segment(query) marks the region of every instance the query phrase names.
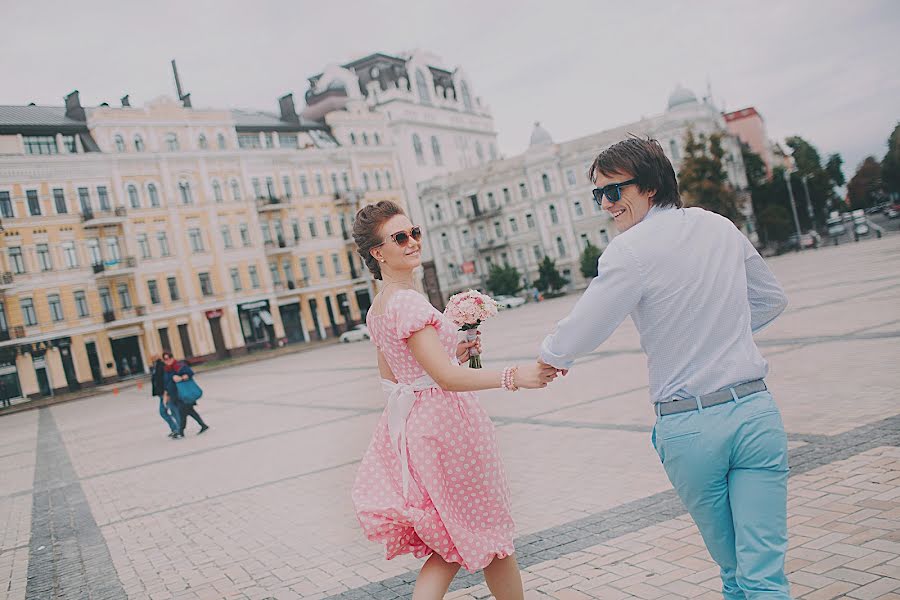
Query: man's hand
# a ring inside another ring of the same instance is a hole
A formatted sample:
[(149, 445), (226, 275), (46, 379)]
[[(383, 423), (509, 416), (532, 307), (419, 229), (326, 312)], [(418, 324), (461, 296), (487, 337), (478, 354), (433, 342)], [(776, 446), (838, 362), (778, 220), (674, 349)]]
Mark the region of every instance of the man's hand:
[(569, 369), (558, 369), (544, 362), (538, 357), (537, 363), (543, 368), (550, 369), (554, 371), (558, 374), (560, 374), (564, 376), (568, 374)]
[(481, 354), (481, 349), (480, 332), (475, 332), (478, 334), (475, 340), (471, 342), (465, 340), (458, 342), (456, 353), (457, 362), (461, 364), (469, 359), (470, 355), (470, 349), (474, 348), (477, 353)]

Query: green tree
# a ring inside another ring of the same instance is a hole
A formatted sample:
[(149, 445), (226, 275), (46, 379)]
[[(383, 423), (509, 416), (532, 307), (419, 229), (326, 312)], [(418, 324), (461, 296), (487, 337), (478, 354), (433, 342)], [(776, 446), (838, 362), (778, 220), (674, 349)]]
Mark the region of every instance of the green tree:
[[(792, 156), (797, 170), (791, 174), (792, 186), (797, 203), (798, 215), (803, 229), (823, 226), (832, 207), (838, 204), (840, 200), (834, 188), (844, 184), (844, 177), (840, 168), (843, 162), (839, 154), (830, 155), (824, 167), (818, 150), (806, 140), (799, 136), (793, 136), (786, 139), (786, 145), (792, 149)], [(809, 202), (813, 211), (813, 218), (810, 220), (806, 194), (806, 188), (809, 193)], [(802, 186), (805, 176), (807, 187)]]
[(888, 140), (888, 149), (881, 163), (881, 176), (882, 184), (886, 192), (892, 194), (895, 202), (900, 201), (900, 124), (899, 122), (892, 132)]
[(708, 139), (703, 135), (695, 136), (689, 128), (685, 137), (684, 159), (678, 177), (680, 189), (687, 205), (696, 206), (721, 214), (738, 225), (744, 220), (737, 206), (737, 195), (728, 182), (723, 164), (724, 150), (721, 143), (722, 136), (718, 133), (711, 134)]
[(560, 289), (568, 283), (567, 279), (562, 276), (557, 269), (555, 262), (546, 255), (539, 266), (539, 276), (534, 286), (541, 292), (549, 291), (554, 292)]
[(839, 187), (845, 185), (846, 181), (844, 174), (842, 170), (843, 164), (843, 158), (838, 154), (831, 154), (826, 163), (825, 170), (831, 178), (834, 185), (839, 186)]
[(877, 203), (882, 185), (881, 178), (882, 168), (878, 161), (872, 156), (868, 156), (860, 165), (848, 184), (848, 195), (852, 209), (867, 208)]
[(757, 224), (762, 237), (766, 245), (779, 243), (787, 240), (794, 231), (794, 227), (790, 213), (785, 207), (777, 204), (773, 204), (764, 208), (761, 212), (757, 213)]
[(492, 291), (495, 295), (514, 295), (522, 289), (521, 282), (521, 274), (514, 266), (508, 265), (492, 265), (490, 269), (488, 278), (486, 284), (488, 289)]
[(598, 261), (603, 251), (588, 241), (588, 242), (580, 257), (580, 270), (583, 276), (590, 279), (596, 277), (598, 274)]

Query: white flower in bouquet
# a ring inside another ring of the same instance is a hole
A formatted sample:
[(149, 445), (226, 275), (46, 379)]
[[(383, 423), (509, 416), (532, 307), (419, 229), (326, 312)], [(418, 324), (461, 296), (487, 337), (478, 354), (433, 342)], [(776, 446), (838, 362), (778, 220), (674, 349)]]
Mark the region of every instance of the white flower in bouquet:
[[(465, 331), (468, 342), (474, 341), (477, 337), (477, 329), (483, 321), (496, 315), (498, 311), (497, 303), (490, 297), (473, 290), (469, 290), (453, 295), (449, 300), (444, 312), (445, 316), (455, 323), (461, 331)], [(482, 368), (480, 355), (473, 348), (470, 352), (469, 368)]]

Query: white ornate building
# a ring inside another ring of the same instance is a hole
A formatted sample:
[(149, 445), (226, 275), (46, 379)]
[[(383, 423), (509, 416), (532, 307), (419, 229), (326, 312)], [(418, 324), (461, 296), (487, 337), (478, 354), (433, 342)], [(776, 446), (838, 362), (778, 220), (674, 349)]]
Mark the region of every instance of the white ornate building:
[[(378, 114), (377, 119), (386, 117), (389, 142), (394, 147), (413, 222), (425, 224), (425, 212), (416, 198), (416, 187), (419, 182), (441, 175), (484, 165), (498, 158), (493, 118), (489, 109), (474, 93), (473, 84), (462, 68), (445, 69), (440, 58), (423, 50), (395, 55), (376, 53), (341, 65), (329, 65), (322, 73), (309, 78), (310, 87), (306, 94), (307, 107), (301, 112), (304, 118), (315, 121), (326, 120), (340, 143), (351, 147), (382, 143), (373, 132), (359, 127), (360, 116), (367, 111)], [(442, 302), (432, 259), (441, 252), (431, 243), (426, 243), (423, 256), (425, 288), (432, 302)], [(353, 126), (342, 126), (343, 113), (354, 114)]]
[[(485, 278), (492, 264), (512, 264), (523, 273), (526, 286), (537, 279), (538, 263), (548, 254), (573, 287), (583, 287), (587, 282), (580, 273), (580, 255), (588, 240), (602, 249), (616, 233), (612, 220), (593, 202), (587, 170), (599, 152), (632, 134), (659, 140), (677, 171), (681, 166), (685, 134), (689, 128), (696, 134), (722, 133), (728, 181), (738, 190), (745, 190), (747, 183), (738, 140), (728, 132), (720, 111), (708, 101), (699, 101), (689, 90), (679, 87), (670, 95), (666, 112), (613, 129), (557, 144), (545, 129), (536, 123), (528, 150), (520, 155), (434, 178), (420, 184), (416, 195), (425, 213), (424, 223), (435, 250), (437, 274), (444, 297), (471, 287), (484, 287)], [(746, 217), (745, 233), (755, 242), (752, 207), (746, 197), (740, 208)]]

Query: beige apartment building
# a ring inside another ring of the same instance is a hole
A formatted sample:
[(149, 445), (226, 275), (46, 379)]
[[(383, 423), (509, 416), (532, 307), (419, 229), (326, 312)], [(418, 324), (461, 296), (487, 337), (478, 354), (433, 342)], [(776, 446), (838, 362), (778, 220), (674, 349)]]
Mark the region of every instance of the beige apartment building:
[[(232, 356), (260, 348), (330, 338), (362, 322), (373, 295), (372, 282), (356, 254), (349, 234), (353, 216), (360, 206), (385, 198), (406, 205), (400, 174), (383, 115), (366, 110), (335, 112), (318, 123), (299, 118), (291, 94), (280, 98), (278, 113), (192, 108), (188, 95), (180, 101), (161, 97), (138, 109), (123, 97), (121, 107), (82, 108), (77, 91), (61, 107), (0, 105), (0, 397), (11, 398), (49, 395), (147, 372), (149, 356), (167, 349), (189, 360)], [(352, 134), (370, 144), (341, 145)]]

